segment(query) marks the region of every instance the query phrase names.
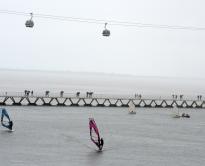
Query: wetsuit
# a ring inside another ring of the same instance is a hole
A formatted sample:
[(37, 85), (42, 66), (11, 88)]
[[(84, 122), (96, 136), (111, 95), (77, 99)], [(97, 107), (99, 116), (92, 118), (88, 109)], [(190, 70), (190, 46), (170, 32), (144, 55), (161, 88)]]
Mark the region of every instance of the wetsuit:
[(99, 142), (99, 147), (98, 145), (100, 151), (101, 150), (102, 150), (104, 144), (104, 140), (101, 138)]

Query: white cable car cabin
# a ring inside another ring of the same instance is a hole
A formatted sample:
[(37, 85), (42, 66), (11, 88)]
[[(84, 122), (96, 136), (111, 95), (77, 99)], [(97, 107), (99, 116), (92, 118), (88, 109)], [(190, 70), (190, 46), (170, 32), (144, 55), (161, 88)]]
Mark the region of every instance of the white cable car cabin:
[(105, 28), (102, 33), (103, 36), (109, 37), (110, 35), (110, 31), (106, 28), (107, 24), (106, 22), (105, 24)]
[(32, 21), (33, 15), (33, 13), (30, 13), (31, 17), (29, 21), (28, 19), (25, 24), (26, 27), (33, 28), (34, 24), (33, 19)]

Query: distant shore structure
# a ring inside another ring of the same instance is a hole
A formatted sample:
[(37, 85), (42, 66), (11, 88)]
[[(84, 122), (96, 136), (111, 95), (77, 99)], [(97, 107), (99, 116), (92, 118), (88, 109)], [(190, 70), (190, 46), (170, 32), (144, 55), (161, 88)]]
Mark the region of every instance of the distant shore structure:
[(176, 99), (172, 97), (168, 98), (158, 97), (153, 97), (141, 96), (137, 98), (133, 95), (134, 96), (126, 95), (121, 95), (95, 94), (92, 92), (88, 92), (82, 95), (80, 92), (72, 93), (65, 93), (62, 91), (59, 93), (50, 93), (50, 91), (46, 91), (43, 93), (39, 93), (37, 94), (32, 92), (29, 96), (27, 93), (7, 93), (9, 92), (0, 93), (0, 105), (3, 106), (62, 106), (97, 107), (129, 107), (129, 103), (132, 102), (135, 107), (158, 108), (171, 108), (175, 107), (182, 108), (205, 108), (205, 101), (198, 97), (195, 99), (180, 98)]

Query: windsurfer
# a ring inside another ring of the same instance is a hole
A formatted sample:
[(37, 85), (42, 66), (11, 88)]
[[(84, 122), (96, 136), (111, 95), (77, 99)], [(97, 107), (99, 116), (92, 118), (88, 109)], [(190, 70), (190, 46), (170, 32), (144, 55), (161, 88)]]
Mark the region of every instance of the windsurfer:
[(13, 127), (13, 121), (11, 121), (10, 120), (9, 125), (8, 127), (11, 131)]
[(104, 143), (103, 137), (102, 139), (101, 137), (99, 144), (99, 150), (102, 150)]
[(95, 122), (93, 118), (89, 118), (89, 122), (90, 136), (92, 142), (98, 147), (99, 151), (101, 151), (103, 147), (104, 143), (103, 137), (102, 139), (100, 136), (99, 131)]

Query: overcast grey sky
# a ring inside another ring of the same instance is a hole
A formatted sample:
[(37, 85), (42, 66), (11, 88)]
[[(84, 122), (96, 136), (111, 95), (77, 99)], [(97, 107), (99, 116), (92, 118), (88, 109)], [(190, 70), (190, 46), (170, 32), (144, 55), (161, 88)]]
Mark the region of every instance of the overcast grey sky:
[[(110, 26), (108, 21), (108, 28), (111, 32), (111, 36), (107, 38), (101, 35), (104, 25), (73, 22), (54, 20), (33, 17), (35, 24), (33, 29), (26, 28), (24, 23), (30, 17), (4, 14), (0, 13), (1, 26), (0, 29), (0, 52), (1, 64), (0, 68), (15, 69), (65, 70), (76, 71), (131, 74), (143, 76), (154, 76), (205, 77), (205, 49), (204, 45), (205, 41), (205, 31), (174, 30), (168, 29), (139, 28), (135, 27)], [(95, 0), (36, 0), (11, 0), (3, 1), (0, 1), (0, 10), (12, 10), (21, 12), (36, 13), (77, 17), (111, 20), (174, 25), (205, 27), (205, 1), (201, 0), (105, 0), (101, 1)]]

